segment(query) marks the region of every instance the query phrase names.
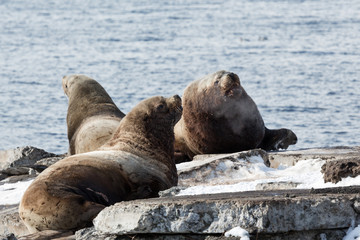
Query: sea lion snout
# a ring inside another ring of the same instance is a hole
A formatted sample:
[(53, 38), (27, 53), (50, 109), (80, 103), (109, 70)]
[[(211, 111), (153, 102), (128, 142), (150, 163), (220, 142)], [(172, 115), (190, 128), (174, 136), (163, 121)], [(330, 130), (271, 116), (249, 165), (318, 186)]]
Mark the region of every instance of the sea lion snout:
[(224, 93), (228, 96), (232, 96), (241, 93), (240, 80), (238, 76), (234, 73), (230, 72), (227, 72), (221, 77), (220, 82), (220, 86)]
[(65, 74), (65, 76), (63, 76), (62, 81), (62, 87), (64, 92), (68, 97), (68, 78)]
[(168, 104), (170, 109), (171, 109), (176, 113), (175, 122), (179, 121), (179, 120), (181, 117), (183, 109), (182, 106), (182, 101), (179, 95), (174, 95), (168, 99)]
[(177, 106), (181, 106), (181, 99), (179, 95), (175, 95), (169, 98), (169, 103)]
[[(62, 81), (62, 85), (64, 93), (69, 97), (70, 93), (69, 90), (70, 92), (71, 85), (73, 85), (75, 79), (78, 79), (80, 75), (68, 75), (70, 76), (65, 75), (64, 77), (63, 75)], [(86, 78), (87, 78), (89, 77), (83, 76)]]
[(227, 77), (232, 79), (232, 80), (237, 82), (240, 83), (240, 80), (237, 74), (231, 72), (227, 74)]

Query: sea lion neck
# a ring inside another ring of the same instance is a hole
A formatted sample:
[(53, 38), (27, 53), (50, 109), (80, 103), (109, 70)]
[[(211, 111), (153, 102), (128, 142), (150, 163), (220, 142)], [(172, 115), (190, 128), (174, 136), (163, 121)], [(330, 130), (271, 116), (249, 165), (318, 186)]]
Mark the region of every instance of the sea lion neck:
[[(111, 139), (103, 146), (99, 150), (123, 151), (131, 153), (135, 155), (140, 156), (150, 162), (166, 166), (171, 173), (169, 176), (176, 176), (176, 169), (174, 157), (174, 143), (175, 139), (174, 134), (174, 126), (181, 116), (182, 110), (180, 97), (176, 95), (175, 96), (168, 98), (157, 96), (144, 100), (137, 105), (123, 118)], [(175, 184), (177, 179), (173, 178)]]
[(169, 122), (170, 119), (162, 124), (156, 122), (152, 119), (146, 119), (148, 116), (141, 115), (136, 111), (131, 111), (120, 123), (118, 128), (115, 132), (110, 141), (109, 141), (102, 147), (98, 150), (107, 150), (124, 151), (132, 153), (139, 156), (145, 157), (151, 161), (155, 160), (163, 163), (168, 166), (169, 169), (175, 168), (174, 159), (174, 148), (173, 144), (174, 140), (173, 124)]
[(137, 155), (140, 153), (150, 158), (154, 158), (161, 159), (166, 155), (166, 159), (173, 155), (173, 148), (174, 134), (171, 128), (167, 129), (165, 125), (161, 126), (148, 124), (139, 124), (136, 122), (140, 120), (131, 121), (128, 117), (132, 116), (126, 116), (121, 122), (118, 128), (114, 134), (111, 140), (104, 146), (108, 149), (125, 151), (133, 153)]

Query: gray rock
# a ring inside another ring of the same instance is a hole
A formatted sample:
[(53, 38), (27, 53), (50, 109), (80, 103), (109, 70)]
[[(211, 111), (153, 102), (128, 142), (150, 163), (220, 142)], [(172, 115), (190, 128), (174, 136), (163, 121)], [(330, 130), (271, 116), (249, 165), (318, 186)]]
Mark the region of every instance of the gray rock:
[(335, 160), (326, 162), (322, 167), (321, 171), (324, 175), (324, 182), (329, 182), (336, 183), (342, 180), (342, 178), (351, 177), (355, 177), (359, 175), (360, 175), (360, 157), (353, 157), (355, 158), (345, 159)]
[(2, 180), (7, 178), (8, 176), (9, 178), (9, 175), (4, 173), (0, 172), (0, 181), (2, 181)]
[(45, 168), (50, 166), (57, 162), (58, 161), (66, 157), (66, 154), (61, 154), (63, 155), (59, 155), (52, 157), (44, 158), (39, 160), (35, 163), (33, 167), (36, 167), (37, 166), (41, 168), (41, 166)]
[(29, 146), (19, 147), (15, 149), (6, 150), (4, 151), (0, 151), (0, 172), (11, 175), (16, 175), (23, 174), (29, 171), (25, 168), (29, 168), (35, 164), (39, 160), (45, 158), (54, 157), (58, 156), (55, 154), (46, 152), (44, 150)]
[(229, 157), (237, 158), (241, 159), (245, 159), (254, 156), (260, 156), (264, 159), (264, 163), (266, 166), (270, 166), (270, 161), (269, 161), (267, 152), (261, 149), (252, 149), (254, 150), (243, 151), (234, 153), (222, 154), (208, 154), (196, 155), (193, 157), (193, 161), (197, 161), (206, 160), (213, 158), (217, 158), (219, 159)]
[(330, 229), (332, 230), (318, 231), (315, 230), (309, 231), (291, 232), (278, 234), (274, 235), (264, 234), (257, 234), (256, 237), (250, 238), (253, 240), (253, 239), (260, 240), (341, 240), (346, 234), (346, 230), (348, 229)]
[(104, 209), (93, 221), (95, 230), (102, 233), (117, 235), (154, 233), (159, 234), (221, 234), (228, 230), (237, 226), (245, 228), (249, 233), (274, 234), (289, 232), (309, 231), (313, 230), (344, 229), (349, 227), (358, 217), (358, 213), (354, 210), (353, 203), (360, 200), (360, 187), (354, 187), (350, 192), (349, 188), (341, 189), (350, 193), (344, 194), (339, 194), (336, 188), (324, 191), (292, 190), (276, 191), (232, 193), (195, 196), (172, 197), (168, 198), (139, 200), (119, 203)]
[(268, 182), (266, 183), (260, 183), (256, 185), (256, 190), (279, 190), (288, 189), (292, 189), (296, 188), (299, 184), (300, 183), (288, 182)]
[(159, 193), (159, 197), (168, 197), (175, 196), (180, 193), (180, 191), (185, 189), (188, 187), (184, 187), (176, 186), (174, 187), (172, 187), (163, 191), (160, 191)]
[(102, 234), (98, 232), (93, 228), (88, 228), (79, 230), (75, 234), (77, 240), (96, 240), (100, 239), (105, 240), (158, 240), (240, 240), (237, 238), (227, 238), (220, 236), (211, 236), (191, 234), (186, 234), (180, 235), (176, 234), (130, 234), (124, 235), (106, 234)]
[[(78, 240), (94, 240), (103, 239), (132, 240), (239, 240), (239, 237), (226, 237), (221, 234), (202, 235), (194, 234), (184, 234), (180, 235), (176, 234), (163, 234), (165, 235), (157, 234), (136, 234), (132, 235), (123, 235), (119, 236), (115, 235), (102, 235), (86, 236), (82, 236), (75, 238)], [(346, 232), (345, 230), (328, 230), (321, 233), (317, 231), (307, 231), (284, 233), (275, 235), (263, 234), (256, 234), (250, 235), (250, 240), (325, 240), (337, 240), (341, 239), (345, 236)]]
[(21, 181), (27, 181), (31, 179), (35, 178), (36, 174), (35, 176), (30, 174), (28, 175), (18, 175), (10, 176), (4, 180), (0, 182), (0, 185), (7, 183), (15, 183)]
[(189, 186), (209, 184), (229, 184), (233, 182), (238, 182), (237, 175), (238, 177), (240, 171), (247, 168), (255, 163), (265, 164), (264, 167), (270, 165), (266, 152), (260, 149), (253, 150), (245, 151), (230, 154), (210, 155), (205, 155), (205, 158), (201, 155), (196, 156), (194, 161), (177, 164), (178, 174), (178, 186)]
[(12, 176), (10, 175), (21, 175), (28, 174), (31, 168), (27, 167), (17, 166), (19, 167), (10, 167), (3, 170), (2, 173)]
[(92, 235), (97, 233), (96, 232), (94, 228), (95, 227), (89, 227), (91, 228), (87, 228), (81, 229), (75, 232), (75, 235), (76, 239), (83, 239), (81, 240), (89, 239), (89, 240), (94, 238), (98, 236), (96, 236)]
[(284, 166), (294, 166), (298, 161), (302, 160), (315, 159), (319, 158), (325, 160), (336, 160), (354, 157), (360, 157), (360, 147), (333, 147), (331, 148), (317, 148), (307, 149), (292, 151), (286, 151), (270, 152), (268, 153), (269, 157), (270, 165), (273, 168), (277, 168), (280, 164)]
[[(94, 227), (89, 227), (91, 228), (87, 228), (76, 231), (75, 236), (76, 239), (79, 240), (96, 240), (100, 239), (107, 240), (112, 240), (119, 239), (119, 236), (115, 235), (105, 234), (100, 233), (95, 230)], [(129, 236), (128, 238), (124, 238), (127, 239), (131, 239)], [(128, 236), (123, 236), (126, 237)]]
[(360, 201), (359, 200), (355, 200), (354, 203), (354, 209), (359, 215), (360, 218)]
[(17, 240), (17, 239), (13, 233), (5, 235), (0, 235), (0, 239), (3, 240)]
[(28, 230), (20, 218), (18, 212), (18, 205), (13, 205), (9, 206), (0, 206), (0, 235), (3, 236), (11, 236), (11, 234), (15, 234), (13, 235), (18, 236), (29, 234)]
[(72, 231), (63, 231), (49, 230), (45, 230), (43, 231), (34, 233), (18, 237), (17, 239), (20, 240), (31, 240), (35, 239), (42, 240), (49, 240), (47, 239), (56, 240), (75, 240), (75, 236)]

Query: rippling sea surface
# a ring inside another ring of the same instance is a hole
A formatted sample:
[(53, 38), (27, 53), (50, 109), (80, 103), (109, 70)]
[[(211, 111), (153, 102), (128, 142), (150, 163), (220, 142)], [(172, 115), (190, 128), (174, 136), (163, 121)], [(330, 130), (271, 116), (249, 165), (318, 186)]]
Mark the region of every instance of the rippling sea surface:
[(120, 109), (126, 113), (142, 99), (156, 95), (170, 96), (176, 94), (181, 95), (188, 83), (202, 76), (222, 69), (232, 71), (238, 74), (245, 89), (257, 104), (268, 128), (291, 128), (298, 135), (298, 143), (289, 149), (346, 145), (360, 145), (360, 0), (337, 1), (318, 0), (314, 1), (249, 1), (226, 0), (222, 1), (100, 1), (13, 1), (1, 0), (0, 8), (0, 149), (6, 149), (27, 145), (35, 146), (56, 153), (66, 153), (68, 145), (66, 131), (67, 98), (61, 87), (62, 76), (77, 73), (85, 74), (97, 80), (108, 92)]

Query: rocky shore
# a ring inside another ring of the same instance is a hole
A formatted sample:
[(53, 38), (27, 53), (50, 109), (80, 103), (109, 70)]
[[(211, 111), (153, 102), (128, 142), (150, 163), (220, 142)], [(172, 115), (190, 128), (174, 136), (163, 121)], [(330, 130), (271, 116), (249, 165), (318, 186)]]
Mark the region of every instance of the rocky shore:
[(66, 156), (53, 154), (33, 147), (22, 147), (0, 152), (0, 231), (1, 239), (210, 239), (240, 239), (240, 236), (224, 234), (230, 230), (239, 227), (247, 232), (250, 239), (342, 239), (350, 228), (360, 225), (360, 147), (315, 148), (294, 151), (268, 152), (257, 149), (240, 153), (196, 156), (193, 162), (177, 164), (179, 179), (178, 186), (160, 193), (160, 198), (121, 202), (104, 209), (93, 221), (94, 227), (80, 230), (75, 233), (67, 232), (45, 231), (34, 235), (30, 235), (18, 216), (17, 209), (22, 192), (18, 191), (14, 196), (9, 193), (15, 191), (19, 184), (29, 182), (48, 166)]

